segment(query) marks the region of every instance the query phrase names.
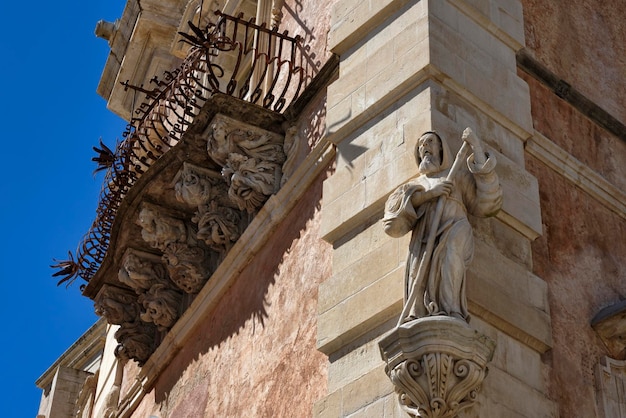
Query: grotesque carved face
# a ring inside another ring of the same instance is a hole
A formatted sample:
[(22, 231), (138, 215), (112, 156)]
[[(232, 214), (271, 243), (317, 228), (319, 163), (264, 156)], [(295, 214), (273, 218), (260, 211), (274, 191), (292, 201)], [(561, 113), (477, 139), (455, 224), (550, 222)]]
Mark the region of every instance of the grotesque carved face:
[(141, 210), (138, 219), (137, 224), (142, 227), (142, 238), (154, 248), (164, 251), (171, 243), (186, 240), (186, 232), (184, 224), (182, 221), (166, 216), (152, 209), (146, 207)]
[(240, 237), (239, 226), (241, 219), (240, 214), (236, 210), (226, 207), (219, 207), (214, 200), (208, 210), (194, 219), (198, 224), (198, 230), (197, 237), (205, 242), (211, 248), (219, 252), (224, 251)]
[(228, 193), (231, 200), (236, 203), (240, 209), (252, 213), (259, 209), (276, 188), (276, 173), (280, 169), (277, 164), (265, 161), (260, 161), (254, 158), (249, 158), (240, 154), (231, 154), (228, 159), (227, 165), (222, 172), (226, 178), (230, 185)]
[(142, 290), (147, 290), (154, 284), (165, 280), (165, 273), (162, 265), (150, 261), (142, 258), (132, 253), (128, 253), (124, 259), (122, 268), (119, 270), (118, 277), (121, 282), (129, 286), (137, 291)]
[(163, 258), (167, 265), (167, 269), (171, 279), (180, 289), (187, 293), (195, 293), (199, 292), (211, 273), (207, 264), (208, 256), (202, 248), (188, 246), (184, 244), (179, 243), (171, 245), (163, 256)]
[(119, 344), (115, 350), (115, 356), (122, 360), (134, 359), (141, 365), (147, 360), (154, 350), (155, 325), (139, 321), (122, 324), (114, 336)]
[(94, 304), (95, 311), (97, 315), (105, 317), (108, 323), (117, 325), (134, 320), (137, 314), (135, 307), (133, 304), (122, 303), (111, 298), (102, 298)]
[(120, 290), (116, 290), (113, 288), (103, 288), (94, 301), (94, 308), (97, 315), (105, 317), (108, 323), (119, 325), (126, 322), (133, 322), (137, 317), (139, 312), (136, 297), (136, 295)]
[(181, 297), (179, 293), (171, 289), (169, 289), (164, 285), (159, 284), (151, 287), (149, 291), (139, 296), (138, 302), (142, 305), (144, 311), (140, 316), (143, 321), (147, 322), (151, 322), (162, 328), (171, 328), (178, 318), (178, 309), (181, 301)]
[(179, 201), (196, 206), (208, 199), (211, 193), (212, 186), (209, 180), (196, 171), (191, 169), (187, 169), (183, 173), (181, 177), (175, 186), (176, 197)]

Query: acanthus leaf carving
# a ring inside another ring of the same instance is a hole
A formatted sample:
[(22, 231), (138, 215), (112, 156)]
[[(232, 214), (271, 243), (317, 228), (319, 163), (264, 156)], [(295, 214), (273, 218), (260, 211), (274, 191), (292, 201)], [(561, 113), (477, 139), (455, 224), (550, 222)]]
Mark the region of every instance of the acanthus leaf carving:
[(479, 390), (487, 372), (487, 363), (491, 360), (495, 347), (494, 341), (472, 329), (463, 320), (446, 316), (430, 316), (403, 324), (395, 328), (379, 341), (382, 356), (386, 363), (385, 369), (397, 393), (400, 406), (410, 417), (439, 418), (456, 418), (459, 412), (473, 405), (477, 398)]

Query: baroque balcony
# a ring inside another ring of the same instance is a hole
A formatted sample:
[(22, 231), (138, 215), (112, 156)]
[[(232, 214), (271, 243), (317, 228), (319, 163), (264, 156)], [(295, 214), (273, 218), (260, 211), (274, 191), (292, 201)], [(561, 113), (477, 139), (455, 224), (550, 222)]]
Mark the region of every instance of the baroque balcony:
[(271, 195), (278, 191), (294, 168), (294, 157), (298, 152), (298, 142), (288, 114), (297, 114), (298, 99), (313, 77), (305, 64), (307, 57), (300, 38), (256, 22), (215, 11), (216, 21), (201, 29), (189, 22), (190, 32), (178, 34), (190, 47), (187, 57), (179, 68), (151, 80), (151, 88), (123, 83), (126, 89), (132, 89), (137, 105), (120, 142), (113, 151), (102, 144), (94, 161), (106, 172), (95, 220), (74, 255), (54, 266), (61, 283), (70, 284), (79, 277), (86, 282), (81, 287), (82, 294), (94, 300), (96, 312), (112, 324), (118, 325), (116, 355), (122, 360), (133, 359), (142, 366), (159, 345), (167, 333), (189, 306)]

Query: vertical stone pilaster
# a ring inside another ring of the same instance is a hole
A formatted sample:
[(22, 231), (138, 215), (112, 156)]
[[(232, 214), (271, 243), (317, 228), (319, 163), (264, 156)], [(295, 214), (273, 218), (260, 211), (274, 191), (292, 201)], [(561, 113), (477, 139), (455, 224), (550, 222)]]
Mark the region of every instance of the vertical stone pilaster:
[[(499, 344), (494, 353), (494, 368), (477, 399), (481, 417), (509, 416), (516, 392), (531, 393), (535, 402), (515, 408), (516, 416), (535, 417), (539, 408), (547, 416), (557, 416), (540, 381), (502, 360), (508, 350), (523, 350), (537, 367), (541, 367), (540, 355), (551, 347), (550, 317), (547, 302), (547, 286), (531, 272), (530, 243), (542, 233), (537, 180), (524, 169), (524, 142), (533, 134), (528, 87), (517, 75), (515, 53), (524, 45), (523, 12), (520, 1), (424, 0), (418, 1), (388, 0), (355, 7), (348, 1), (339, 1), (334, 5), (329, 43), (340, 58), (340, 76), (328, 90), (328, 138), (337, 145), (337, 169), (325, 182), (321, 229), (325, 239), (334, 244), (333, 276), (321, 285), (319, 294), (318, 347), (332, 359), (329, 368), (329, 395), (315, 406), (316, 417), (342, 416), (381, 407), (384, 416), (397, 416), (398, 410), (387, 401), (394, 388), (387, 378), (375, 342), (393, 327), (402, 308), (404, 271), (409, 237), (398, 240), (385, 236), (380, 222), (386, 197), (397, 187), (417, 175), (417, 169), (413, 155), (416, 141), (423, 132), (433, 130), (446, 137), (456, 153), (464, 127), (471, 127), (498, 161), (497, 171), (503, 190), (503, 208), (495, 219), (482, 220), (471, 218), (476, 244), (475, 256), (467, 277), (470, 312), (484, 333)], [(495, 392), (488, 379), (494, 374), (500, 389)]]

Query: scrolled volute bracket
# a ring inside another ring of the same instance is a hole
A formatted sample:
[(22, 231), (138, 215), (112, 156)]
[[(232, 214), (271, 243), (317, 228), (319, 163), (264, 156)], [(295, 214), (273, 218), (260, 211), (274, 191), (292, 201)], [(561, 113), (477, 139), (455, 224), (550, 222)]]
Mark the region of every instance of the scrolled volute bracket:
[(395, 328), (378, 341), (382, 357), (386, 364), (385, 371), (393, 384), (401, 409), (412, 417), (437, 418), (456, 418), (459, 412), (473, 405), (477, 398), (478, 392), (487, 373), (487, 364), (492, 358), (495, 348), (495, 342), (486, 336), (473, 329), (464, 321), (446, 316), (430, 316), (407, 322)]

